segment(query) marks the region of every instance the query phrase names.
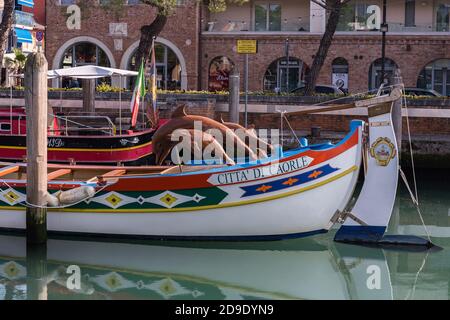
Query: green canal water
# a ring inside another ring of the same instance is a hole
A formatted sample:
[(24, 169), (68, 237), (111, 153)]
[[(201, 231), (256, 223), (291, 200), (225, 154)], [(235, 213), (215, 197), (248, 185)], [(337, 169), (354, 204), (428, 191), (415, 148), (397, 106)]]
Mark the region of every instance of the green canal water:
[[(301, 239), (273, 242), (192, 242), (154, 241), (127, 243), (111, 240), (100, 242), (87, 239), (49, 239), (46, 254), (29, 250), (27, 255), (24, 237), (9, 235), (0, 235), (0, 300), (21, 299), (185, 299), (194, 300), (217, 299), (450, 299), (450, 172), (432, 171), (419, 171), (418, 185), (423, 216), (434, 243), (443, 248), (438, 251), (405, 251), (394, 249), (373, 248), (333, 243), (334, 230), (327, 234)], [(404, 187), (400, 187), (394, 212), (389, 229), (391, 234), (411, 234), (425, 236), (425, 231)], [(75, 277), (79, 268), (80, 278)]]

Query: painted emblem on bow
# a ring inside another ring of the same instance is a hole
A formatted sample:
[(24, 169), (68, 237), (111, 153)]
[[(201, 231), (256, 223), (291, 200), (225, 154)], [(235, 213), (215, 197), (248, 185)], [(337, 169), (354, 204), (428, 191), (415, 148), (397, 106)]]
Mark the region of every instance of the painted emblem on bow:
[(370, 150), (370, 154), (376, 161), (378, 165), (383, 166), (387, 166), (391, 159), (395, 158), (396, 154), (396, 149), (394, 145), (389, 138), (385, 137), (380, 137), (372, 144)]

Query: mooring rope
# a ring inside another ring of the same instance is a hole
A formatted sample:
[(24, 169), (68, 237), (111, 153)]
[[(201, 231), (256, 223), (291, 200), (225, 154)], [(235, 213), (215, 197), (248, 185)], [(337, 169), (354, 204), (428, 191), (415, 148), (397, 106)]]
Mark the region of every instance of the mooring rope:
[[(88, 196), (76, 202), (70, 204), (59, 206), (54, 206), (38, 205), (30, 203), (25, 199), (16, 203), (20, 204), (25, 207), (31, 208), (52, 209), (62, 209), (74, 206), (91, 198), (92, 198), (100, 192), (104, 190), (108, 185), (107, 183), (97, 190), (95, 190), (94, 196)], [(1, 188), (0, 189), (0, 193), (3, 197), (8, 198), (15, 201), (15, 200), (11, 195), (5, 194), (7, 192)], [(19, 192), (13, 188), (4, 180), (0, 179), (0, 183), (1, 183), (5, 185), (10, 189)]]
[(402, 98), (403, 105), (405, 109), (408, 138), (409, 144), (409, 149), (413, 174), (413, 178), (415, 193), (415, 195), (417, 202), (419, 201), (416, 177), (415, 167), (413, 151), (412, 144), (411, 134), (409, 121), (409, 117), (407, 104), (406, 97)]
[(284, 121), (286, 121), (286, 123), (288, 126), (291, 132), (294, 136), (299, 145), (301, 145), (299, 137), (298, 137), (286, 116), (284, 112), (282, 115)]
[[(409, 149), (411, 161), (413, 179), (414, 187), (414, 195), (411, 189), (406, 176), (401, 167), (399, 167), (400, 176), (401, 176), (408, 190), (413, 203), (417, 211), (428, 240), (431, 242), (431, 238), (425, 223), (420, 209), (420, 205), (419, 201), (417, 184), (416, 173), (415, 169), (414, 156), (412, 145), (411, 133), (410, 129), (408, 109), (406, 99), (405, 97), (402, 97), (401, 101), (406, 113), (406, 120), (408, 137), (409, 145)], [(402, 92), (403, 90), (403, 84), (402, 86)]]
[(416, 289), (418, 278), (424, 267), (427, 260), (428, 256), (430, 252), (428, 249), (427, 252), (423, 260), (421, 265), (416, 273), (414, 281), (412, 287), (409, 291), (407, 295), (404, 300), (408, 300), (414, 297)]

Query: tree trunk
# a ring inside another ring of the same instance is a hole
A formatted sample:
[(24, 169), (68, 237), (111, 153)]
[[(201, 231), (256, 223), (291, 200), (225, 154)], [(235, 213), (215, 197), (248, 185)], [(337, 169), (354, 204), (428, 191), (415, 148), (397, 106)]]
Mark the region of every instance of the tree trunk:
[(8, 37), (10, 33), (11, 28), (14, 18), (13, 14), (15, 6), (15, 0), (4, 0), (4, 5), (2, 17), (0, 24), (0, 64), (3, 68), (3, 60), (6, 49)]
[(141, 35), (139, 44), (136, 56), (136, 69), (138, 69), (140, 65), (142, 58), (146, 59), (150, 56), (150, 51), (153, 39), (153, 37), (157, 37), (164, 27), (167, 21), (167, 15), (158, 14), (155, 19), (150, 25), (146, 25), (142, 26), (141, 31)]
[(330, 1), (327, 1), (327, 3), (331, 8), (329, 17), (327, 22), (326, 29), (321, 40), (319, 47), (316, 53), (309, 73), (306, 78), (307, 78), (305, 91), (305, 95), (312, 95), (315, 89), (316, 84), (318, 76), (326, 58), (329, 49), (332, 43), (333, 37), (337, 27), (339, 20), (341, 9), (343, 5), (340, 0), (334, 0)]

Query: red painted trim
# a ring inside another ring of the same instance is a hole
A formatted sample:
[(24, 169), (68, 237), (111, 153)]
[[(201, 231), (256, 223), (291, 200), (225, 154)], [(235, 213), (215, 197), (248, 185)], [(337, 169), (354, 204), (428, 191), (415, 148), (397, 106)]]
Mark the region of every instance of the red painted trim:
[[(88, 149), (73, 151), (67, 151), (62, 148), (59, 150), (49, 150), (47, 155), (48, 159), (48, 162), (69, 162), (69, 159), (74, 159), (75, 162), (105, 163), (124, 162), (137, 160), (151, 153), (152, 151), (152, 144), (148, 144), (143, 146), (135, 148), (131, 150), (114, 150), (114, 149), (102, 151), (93, 151)], [(0, 159), (20, 161), (26, 157), (26, 149), (16, 149), (0, 148)]]

